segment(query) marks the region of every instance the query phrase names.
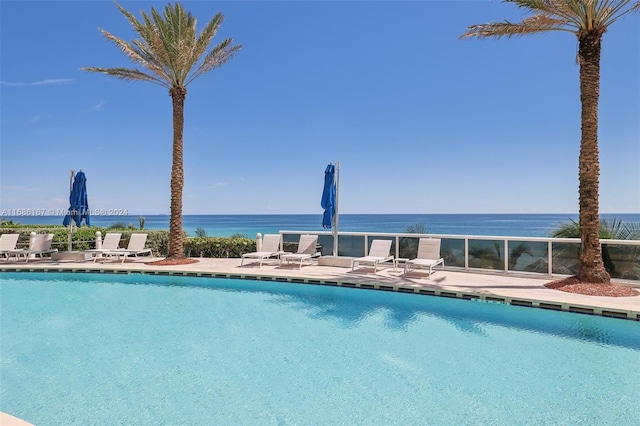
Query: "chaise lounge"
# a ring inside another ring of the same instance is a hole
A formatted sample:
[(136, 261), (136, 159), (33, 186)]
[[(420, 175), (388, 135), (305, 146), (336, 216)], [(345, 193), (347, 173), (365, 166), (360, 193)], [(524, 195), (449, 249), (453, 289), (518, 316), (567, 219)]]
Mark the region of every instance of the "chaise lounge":
[(19, 234), (0, 234), (0, 256), (4, 257), (9, 258), (8, 254), (12, 251), (16, 251), (16, 247), (19, 236)]
[(36, 234), (30, 242), (30, 246), (28, 250), (22, 249), (10, 250), (8, 253), (8, 257), (15, 256), (18, 261), (23, 255), (27, 264), (30, 258), (34, 258), (39, 256), (43, 258), (45, 254), (49, 254), (57, 252), (59, 251), (56, 249), (52, 249), (51, 246), (54, 234)]
[(147, 253), (152, 257), (153, 255), (151, 249), (145, 247), (147, 236), (147, 234), (137, 233), (132, 233), (127, 247), (126, 249), (120, 248), (113, 250), (102, 252), (103, 256), (108, 258), (112, 257), (116, 257), (116, 259), (122, 258), (122, 264), (130, 256), (138, 256)]
[(405, 263), (405, 268), (404, 272), (405, 274), (413, 269), (425, 268), (429, 268), (429, 279), (434, 266), (441, 264), (444, 268), (444, 259), (440, 257), (441, 240), (433, 238), (420, 238), (418, 248), (417, 258), (409, 260)]
[(394, 257), (391, 253), (391, 249), (392, 241), (390, 240), (375, 239), (373, 240), (367, 256), (354, 259), (352, 265), (352, 271), (358, 266), (362, 264), (373, 266), (375, 273), (379, 264), (394, 260)]
[(107, 233), (104, 238), (100, 249), (88, 249), (83, 251), (90, 254), (91, 254), (94, 263), (99, 258), (106, 252), (118, 250), (121, 237), (122, 233)]
[(283, 253), (280, 249), (280, 234), (265, 234), (262, 238), (262, 242), (260, 250), (256, 252), (246, 253), (241, 256), (241, 267), (246, 259), (257, 259), (259, 262), (259, 266), (261, 267), (264, 260), (271, 258), (276, 257)]
[(299, 241), (297, 253), (287, 253), (280, 256), (280, 266), (283, 262), (292, 263), (299, 263), (299, 269), (301, 269), (303, 262), (310, 261), (314, 258), (318, 257), (322, 254), (316, 250), (317, 247), (318, 235), (301, 235)]

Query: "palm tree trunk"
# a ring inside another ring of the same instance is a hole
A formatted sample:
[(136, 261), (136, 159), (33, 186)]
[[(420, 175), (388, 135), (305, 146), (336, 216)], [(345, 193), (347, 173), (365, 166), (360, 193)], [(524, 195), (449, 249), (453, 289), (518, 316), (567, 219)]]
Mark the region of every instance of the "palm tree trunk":
[(600, 227), (599, 218), (599, 163), (598, 140), (598, 112), (600, 73), (600, 55), (603, 29), (581, 31), (578, 35), (579, 43), (578, 53), (580, 64), (580, 92), (582, 111), (581, 121), (582, 129), (579, 162), (579, 224), (581, 232), (581, 244), (580, 248), (578, 277), (582, 282), (601, 283), (610, 283), (610, 276), (604, 267), (599, 236)]
[(184, 103), (187, 91), (185, 87), (173, 87), (170, 91), (173, 107), (173, 143), (171, 180), (170, 184), (171, 190), (170, 218), (169, 241), (169, 251), (168, 258), (173, 259), (179, 259), (184, 258), (182, 220), (182, 200), (184, 181), (183, 156)]

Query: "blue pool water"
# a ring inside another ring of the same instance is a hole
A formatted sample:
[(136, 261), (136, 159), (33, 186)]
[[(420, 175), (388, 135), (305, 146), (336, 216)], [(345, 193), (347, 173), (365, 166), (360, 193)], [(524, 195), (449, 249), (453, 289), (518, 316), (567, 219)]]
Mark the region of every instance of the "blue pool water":
[(344, 288), (273, 282), (202, 278), (133, 275), (38, 273), (2, 273), (0, 277), (1, 329), (0, 410), (39, 425), (135, 424), (140, 425), (181, 424), (190, 425), (383, 424), (552, 425), (640, 425), (640, 322), (481, 302)]

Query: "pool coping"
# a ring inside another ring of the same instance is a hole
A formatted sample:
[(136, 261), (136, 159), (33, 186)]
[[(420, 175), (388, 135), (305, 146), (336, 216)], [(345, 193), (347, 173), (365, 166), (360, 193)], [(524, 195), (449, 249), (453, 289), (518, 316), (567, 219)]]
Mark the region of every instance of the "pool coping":
[[(30, 263), (14, 263), (1, 266), (0, 272), (42, 272), (97, 273), (153, 275), (238, 279), (319, 285), (384, 291), (481, 301), (599, 316), (640, 321), (640, 296), (623, 298), (610, 298), (572, 294), (549, 289), (543, 286), (550, 278), (495, 275), (444, 270), (434, 271), (434, 275), (446, 275), (438, 281), (420, 275), (410, 279), (390, 269), (369, 273), (352, 275), (350, 269), (313, 265), (292, 269), (279, 265), (265, 264), (257, 271), (250, 265), (240, 266), (240, 259), (201, 259), (195, 264), (171, 266), (161, 266), (145, 265), (145, 260), (122, 264), (107, 263), (57, 262), (47, 260)], [(471, 286), (463, 281), (483, 281), (479, 285)], [(448, 279), (452, 282), (441, 285)]]

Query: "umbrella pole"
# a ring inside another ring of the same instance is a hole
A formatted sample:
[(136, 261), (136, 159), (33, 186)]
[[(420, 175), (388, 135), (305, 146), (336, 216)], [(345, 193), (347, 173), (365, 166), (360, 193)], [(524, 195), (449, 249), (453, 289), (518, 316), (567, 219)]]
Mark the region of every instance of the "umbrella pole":
[[(72, 250), (72, 222), (71, 219), (68, 228), (68, 251), (71, 252)], [(70, 188), (69, 193), (70, 191), (70, 197), (73, 188), (73, 184), (74, 170), (70, 170)]]
[(339, 160), (335, 164), (335, 169), (334, 180), (336, 189), (335, 202), (335, 207), (333, 219), (333, 227), (332, 225), (333, 233), (333, 257), (338, 257), (338, 215), (339, 193), (339, 175), (340, 171)]

